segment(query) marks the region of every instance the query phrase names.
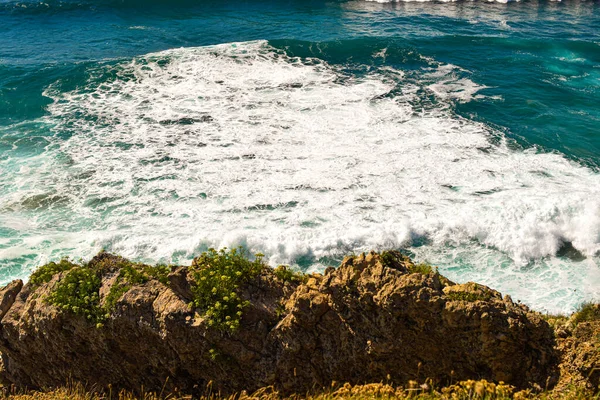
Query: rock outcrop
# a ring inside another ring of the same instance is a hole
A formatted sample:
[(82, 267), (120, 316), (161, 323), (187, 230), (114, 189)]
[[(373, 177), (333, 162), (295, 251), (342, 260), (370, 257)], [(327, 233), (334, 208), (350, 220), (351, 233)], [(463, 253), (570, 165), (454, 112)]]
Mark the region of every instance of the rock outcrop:
[(344, 382), (377, 382), (387, 378), (395, 383), (434, 378), (440, 383), (475, 377), (507, 382), (519, 387), (526, 387), (534, 383), (545, 384), (554, 361), (552, 331), (545, 322), (522, 306), (503, 300), (498, 292), (477, 284), (454, 285), (437, 274), (410, 273), (411, 262), (399, 255), (386, 265), (378, 255), (370, 254), (352, 259), (346, 259), (339, 268), (298, 288), (287, 303), (288, 314), (271, 333), (272, 340), (276, 345), (276, 385), (295, 390), (307, 390), (313, 383), (323, 387), (333, 380)]
[(557, 327), (557, 348), (561, 354), (560, 373), (560, 380), (557, 386), (557, 390), (568, 389), (572, 386), (586, 389), (592, 394), (600, 392), (600, 305), (587, 305), (594, 315), (590, 320), (576, 321), (577, 313), (563, 324)]
[[(303, 282), (283, 279), (271, 269), (265, 269), (239, 289), (239, 296), (247, 302), (239, 329), (230, 332), (211, 327), (202, 310), (192, 307), (194, 281), (187, 267), (173, 267), (166, 282), (153, 279), (127, 287), (104, 322), (97, 325), (81, 316), (60, 309), (48, 302), (48, 297), (67, 272), (58, 272), (48, 282), (37, 285), (13, 283), (0, 292), (0, 347), (3, 363), (2, 379), (20, 386), (34, 388), (60, 386), (70, 379), (102, 387), (110, 385), (118, 388), (194, 392), (211, 385), (213, 389), (226, 393), (272, 385), (285, 392), (301, 392), (329, 385), (333, 381), (359, 383), (386, 381), (395, 384), (430, 378), (441, 384), (469, 379), (502, 381), (520, 388), (553, 385), (557, 379), (557, 360), (553, 330), (539, 315), (486, 287), (472, 283), (457, 286), (434, 271), (421, 271), (407, 258), (395, 251), (346, 258), (339, 268), (307, 276)], [(101, 264), (100, 302), (105, 302), (117, 280), (121, 258), (103, 254), (87, 265)]]

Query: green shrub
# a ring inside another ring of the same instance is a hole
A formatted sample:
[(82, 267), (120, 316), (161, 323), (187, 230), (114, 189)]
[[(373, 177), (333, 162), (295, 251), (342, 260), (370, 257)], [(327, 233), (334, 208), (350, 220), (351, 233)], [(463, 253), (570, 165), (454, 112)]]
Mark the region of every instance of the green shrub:
[(587, 302), (589, 303), (584, 303), (579, 307), (577, 311), (573, 316), (573, 323), (576, 325), (582, 322), (600, 321), (600, 304), (596, 304)]
[[(96, 323), (99, 328), (108, 317), (119, 299), (135, 284), (142, 284), (152, 279), (156, 279), (164, 284), (168, 284), (169, 267), (164, 265), (152, 266), (141, 264), (132, 263), (124, 258), (107, 255), (100, 259), (96, 257), (94, 261), (82, 266), (71, 263), (67, 260), (62, 260), (58, 263), (50, 263), (39, 268), (31, 277), (32, 284), (37, 285), (45, 282), (49, 282), (56, 273), (68, 271), (66, 275), (59, 281), (46, 300), (64, 312), (68, 312), (83, 316), (91, 322)], [(120, 268), (118, 278), (111, 288), (105, 300), (104, 305), (101, 305), (99, 292), (102, 282), (102, 274), (116, 268)]]
[(254, 261), (249, 260), (247, 253), (241, 248), (228, 251), (224, 248), (218, 251), (211, 248), (194, 260), (190, 268), (190, 273), (194, 282), (192, 286), (193, 300), (193, 305), (202, 310), (209, 326), (224, 330), (234, 331), (239, 327), (244, 308), (250, 303), (241, 299), (239, 293), (240, 286), (259, 275), (267, 266), (263, 263), (261, 254), (257, 254)]
[(53, 276), (61, 272), (69, 270), (76, 266), (67, 259), (65, 258), (57, 263), (51, 262), (38, 268), (30, 277), (30, 281), (32, 285), (37, 286), (50, 281)]
[(49, 295), (48, 302), (65, 312), (71, 312), (84, 317), (91, 322), (96, 323), (100, 323), (104, 321), (105, 317), (105, 313), (100, 305), (99, 296), (99, 291), (101, 284), (101, 279), (96, 272), (85, 267), (76, 266), (70, 269), (63, 279), (58, 283), (54, 289)]
[(396, 258), (392, 252), (388, 251), (382, 251), (380, 255), (382, 262), (382, 263), (385, 267), (392, 268), (394, 264)]
[(146, 276), (153, 279), (157, 280), (163, 284), (168, 286), (169, 282), (168, 276), (171, 271), (171, 267), (163, 264), (158, 264), (160, 265), (152, 266), (146, 265), (142, 265), (141, 272)]
[(278, 279), (284, 282), (302, 283), (307, 280), (307, 276), (301, 272), (297, 272), (293, 270), (288, 266), (284, 265), (280, 265), (273, 270), (273, 271)]
[(418, 264), (414, 264), (409, 266), (409, 269), (408, 267), (410, 273), (418, 273), (426, 275), (428, 275), (433, 272), (438, 273), (437, 268), (434, 271), (434, 269), (431, 265), (424, 263), (420, 263)]

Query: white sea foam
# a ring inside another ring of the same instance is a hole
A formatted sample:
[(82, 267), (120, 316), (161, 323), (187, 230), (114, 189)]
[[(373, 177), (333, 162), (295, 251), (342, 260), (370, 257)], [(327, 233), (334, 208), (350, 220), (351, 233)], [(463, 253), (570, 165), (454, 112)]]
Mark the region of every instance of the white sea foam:
[(426, 87), (438, 97), (444, 100), (453, 99), (462, 102), (467, 102), (486, 97), (478, 93), (487, 86), (479, 85), (467, 78), (461, 78), (456, 75), (456, 72), (467, 72), (452, 64), (442, 64), (423, 74), (424, 81), (430, 79), (435, 82)]
[[(440, 2), (444, 3), (453, 2), (457, 2), (460, 0), (364, 0), (368, 2), (383, 3), (393, 3), (404, 2), (408, 3), (413, 2)], [(491, 2), (495, 2), (505, 4), (512, 2), (518, 2), (521, 0), (485, 0), (483, 1)], [(560, 0), (552, 0), (555, 1), (562, 1)]]
[[(311, 269), (353, 251), (401, 247), (411, 249), (419, 259), (441, 264), (443, 271), (456, 280), (478, 279), (538, 307), (556, 311), (572, 309), (579, 301), (595, 297), (600, 283), (600, 176), (560, 155), (511, 149), (504, 137), (487, 126), (453, 114), (450, 101), (473, 101), (482, 88), (459, 73), (457, 67), (441, 64), (418, 75), (385, 67), (362, 77), (346, 75), (324, 61), (294, 59), (261, 41), (173, 50), (91, 70), (88, 86), (65, 93), (51, 86), (46, 94), (54, 99), (47, 123), (54, 124), (57, 134), (45, 153), (27, 161), (28, 173), (3, 174), (0, 183), (13, 188), (1, 200), (0, 206), (12, 220), (0, 219), (0, 227), (20, 225), (21, 237), (9, 248), (0, 244), (0, 260), (40, 253), (31, 265), (66, 254), (88, 258), (101, 248), (139, 259), (183, 262), (210, 246), (243, 246), (265, 253), (271, 263), (312, 263)], [(562, 245), (567, 242), (588, 258), (579, 261), (555, 257)], [(62, 139), (67, 131), (73, 134), (68, 140)]]

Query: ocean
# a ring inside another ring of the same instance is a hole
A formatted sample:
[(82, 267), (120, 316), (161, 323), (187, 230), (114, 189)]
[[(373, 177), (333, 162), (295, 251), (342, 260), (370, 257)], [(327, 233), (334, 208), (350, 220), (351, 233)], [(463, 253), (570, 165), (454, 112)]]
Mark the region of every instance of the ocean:
[(571, 312), (584, 301), (600, 300), (600, 3), (579, 1), (465, 2), (374, 2), (362, 0), (250, 0), (234, 2), (210, 0), (0, 0), (0, 284), (29, 276), (36, 266), (65, 257), (87, 260), (102, 249), (142, 262), (187, 264), (208, 247), (243, 246), (253, 253), (262, 252), (271, 265), (288, 264), (307, 272), (338, 264), (344, 256), (370, 250), (399, 249), (418, 260), (438, 266), (441, 273), (458, 282), (475, 281), (492, 287), (542, 312)]

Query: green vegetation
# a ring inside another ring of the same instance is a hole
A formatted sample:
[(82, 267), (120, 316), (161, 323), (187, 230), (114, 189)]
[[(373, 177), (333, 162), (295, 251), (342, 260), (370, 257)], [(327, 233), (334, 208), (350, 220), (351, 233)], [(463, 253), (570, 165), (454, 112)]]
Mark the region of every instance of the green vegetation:
[[(98, 257), (84, 265), (74, 264), (65, 259), (57, 263), (50, 263), (39, 268), (31, 277), (32, 284), (37, 285), (48, 282), (58, 273), (67, 271), (48, 296), (47, 301), (61, 310), (82, 316), (100, 327), (114, 309), (119, 299), (135, 285), (143, 284), (153, 279), (167, 285), (170, 267), (164, 265), (152, 266), (131, 262), (121, 257), (114, 256), (101, 252)], [(262, 254), (257, 254), (253, 262), (243, 248), (229, 250), (225, 249), (220, 250), (210, 249), (194, 260), (190, 269), (190, 274), (194, 282), (192, 289), (194, 298), (193, 305), (203, 311), (209, 325), (219, 329), (234, 331), (239, 327), (243, 310), (250, 304), (239, 297), (239, 290), (242, 285), (257, 276), (268, 266), (262, 262)], [(274, 272), (278, 279), (287, 282), (303, 282), (307, 277), (284, 266), (279, 266)], [(99, 292), (102, 281), (102, 276), (113, 271), (119, 273), (105, 300), (101, 305)]]
[(563, 314), (554, 314), (544, 313), (546, 314), (540, 313), (541, 317), (545, 320), (547, 321), (556, 320), (565, 321), (569, 318), (567, 315)]
[(384, 266), (389, 268), (393, 268), (394, 264), (396, 261), (396, 253), (391, 251), (385, 251), (381, 252), (380, 257)]
[(473, 292), (462, 292), (455, 291), (446, 294), (451, 300), (455, 300), (471, 302), (480, 301), (488, 301), (492, 299), (492, 294), (487, 292), (482, 291), (481, 293)]
[(436, 267), (434, 271), (434, 269), (431, 265), (424, 263), (421, 263), (417, 264), (413, 264), (408, 267), (410, 273), (418, 273), (426, 275), (428, 275), (433, 272), (438, 273), (438, 271)]
[(30, 283), (35, 286), (41, 285), (41, 284), (49, 282), (53, 276), (61, 272), (69, 270), (76, 266), (67, 259), (65, 258), (57, 263), (51, 262), (38, 268), (30, 277)]
[(273, 270), (276, 277), (283, 282), (302, 283), (306, 282), (307, 276), (301, 272), (297, 272), (293, 270), (288, 266), (284, 265), (280, 265)]
[(403, 265), (408, 268), (410, 273), (417, 272), (421, 271), (417, 270), (412, 271), (410, 268), (415, 266), (409, 258), (396, 250), (390, 250), (386, 251), (381, 251), (380, 256), (382, 263), (385, 267), (397, 269), (398, 267)]
[(286, 315), (286, 309), (284, 304), (280, 302), (279, 302), (276, 307), (276, 308), (275, 312), (278, 319), (280, 319), (284, 316)]
[(556, 329), (562, 327), (566, 325), (569, 319), (569, 316), (562, 314), (560, 314), (540, 313), (540, 315), (556, 332)]
[[(156, 279), (164, 284), (168, 283), (167, 275), (170, 271), (169, 267), (163, 265), (155, 266), (132, 263), (122, 257), (109, 256), (95, 259), (84, 265), (78, 265), (64, 259), (57, 263), (52, 262), (37, 269), (32, 275), (30, 279), (31, 284), (35, 286), (50, 282), (54, 275), (63, 272), (67, 272), (51, 291), (46, 300), (62, 311), (80, 315), (100, 327), (114, 309), (117, 301), (135, 284), (142, 284), (152, 279)], [(119, 276), (111, 288), (103, 305), (101, 305), (99, 292), (102, 282), (102, 274), (112, 270), (119, 270)], [(106, 253), (101, 252), (100, 256)]]
[(212, 349), (209, 349), (208, 356), (212, 362), (217, 361), (222, 357), (222, 356), (220, 352), (215, 348), (211, 348)]
[(394, 268), (395, 265), (402, 263), (408, 268), (409, 273), (418, 273), (422, 274), (427, 275), (433, 272), (434, 273), (438, 274), (438, 270), (429, 264), (425, 263), (414, 264), (408, 257), (402, 255), (400, 252), (391, 250), (393, 251), (384, 251), (380, 253), (380, 255), (383, 265), (387, 267)]
[(573, 323), (576, 325), (582, 322), (600, 321), (600, 304), (588, 303), (583, 303), (578, 309), (576, 313), (573, 316)]
[(251, 261), (247, 253), (241, 248), (228, 251), (224, 248), (218, 251), (212, 248), (202, 254), (193, 261), (190, 271), (194, 284), (192, 288), (194, 306), (202, 310), (209, 326), (224, 330), (233, 331), (238, 330), (244, 309), (250, 303), (241, 299), (238, 293), (240, 286), (259, 275), (268, 266), (262, 262), (263, 254), (256, 254), (255, 260)]
[(48, 302), (63, 311), (73, 313), (84, 317), (91, 322), (96, 323), (101, 323), (104, 319), (105, 312), (100, 305), (99, 296), (99, 291), (101, 284), (101, 279), (96, 272), (85, 267), (73, 267), (57, 285), (47, 298)]

